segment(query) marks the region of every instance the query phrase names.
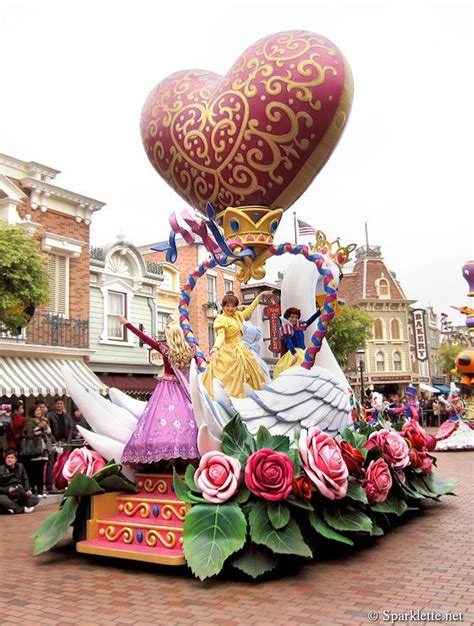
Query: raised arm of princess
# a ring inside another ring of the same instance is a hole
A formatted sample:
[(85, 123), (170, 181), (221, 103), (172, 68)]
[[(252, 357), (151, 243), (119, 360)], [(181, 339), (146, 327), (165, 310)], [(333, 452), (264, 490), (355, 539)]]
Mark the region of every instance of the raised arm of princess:
[(250, 319), (254, 310), (261, 300), (273, 292), (265, 291), (259, 294), (250, 305), (241, 311), (237, 311), (239, 300), (232, 292), (228, 292), (224, 297), (221, 304), (224, 312), (217, 317), (214, 323), (216, 338), (214, 345), (210, 352), (210, 361), (203, 376), (203, 382), (209, 394), (213, 397), (213, 379), (219, 379), (228, 393), (234, 397), (245, 397), (244, 382), (254, 389), (260, 389), (265, 381), (265, 375), (252, 352), (242, 341), (243, 331), (243, 322)]

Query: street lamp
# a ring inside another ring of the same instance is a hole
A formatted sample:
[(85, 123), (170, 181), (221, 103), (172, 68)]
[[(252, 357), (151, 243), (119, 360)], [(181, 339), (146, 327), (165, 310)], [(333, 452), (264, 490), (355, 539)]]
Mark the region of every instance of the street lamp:
[(364, 405), (365, 392), (364, 385), (364, 379), (363, 375), (365, 362), (365, 349), (358, 349), (356, 351), (359, 373), (360, 377), (361, 397), (361, 405)]

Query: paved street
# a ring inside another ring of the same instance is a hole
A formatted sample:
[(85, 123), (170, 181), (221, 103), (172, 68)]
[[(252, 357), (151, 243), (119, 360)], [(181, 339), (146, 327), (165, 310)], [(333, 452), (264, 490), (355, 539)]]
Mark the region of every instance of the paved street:
[(474, 452), (439, 453), (439, 468), (444, 476), (459, 476), (458, 498), (445, 497), (442, 504), (429, 503), (422, 514), (348, 559), (334, 559), (308, 565), (285, 578), (257, 583), (222, 580), (200, 583), (185, 572), (124, 562), (95, 560), (78, 555), (66, 544), (49, 554), (36, 558), (31, 556), (31, 535), (52, 507), (43, 507), (30, 515), (0, 517), (0, 556), (2, 567), (2, 592), (0, 602), (0, 625), (11, 626), (28, 624), (123, 625), (208, 625), (231, 626), (243, 624), (257, 624), (261, 626), (332, 624), (356, 626), (369, 623), (368, 611), (379, 611), (382, 624), (384, 610), (400, 613), (411, 610), (464, 612), (464, 624), (473, 624), (474, 591), (472, 583), (473, 544), (472, 529), (474, 506)]

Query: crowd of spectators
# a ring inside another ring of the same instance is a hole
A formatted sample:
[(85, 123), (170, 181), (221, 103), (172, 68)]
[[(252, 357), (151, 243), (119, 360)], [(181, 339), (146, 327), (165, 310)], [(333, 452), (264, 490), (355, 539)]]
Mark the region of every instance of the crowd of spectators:
[(58, 398), (50, 409), (44, 401), (39, 401), (31, 408), (26, 417), (23, 403), (19, 402), (0, 405), (0, 513), (30, 513), (41, 499), (56, 491), (53, 484), (53, 470), (54, 464), (63, 447), (81, 438), (78, 426), (88, 427), (87, 423), (79, 410), (75, 409), (72, 416), (67, 412), (63, 399)]

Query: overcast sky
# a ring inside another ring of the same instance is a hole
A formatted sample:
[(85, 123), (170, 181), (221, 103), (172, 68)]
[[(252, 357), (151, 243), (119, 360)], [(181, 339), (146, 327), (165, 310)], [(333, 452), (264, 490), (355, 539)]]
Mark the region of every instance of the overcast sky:
[[(308, 190), (285, 215), (277, 239), (292, 239), (292, 210), (301, 219), (346, 242), (364, 243), (364, 220), (368, 221), (370, 243), (381, 245), (384, 258), (400, 280), (407, 296), (447, 312), (450, 304), (467, 305), (467, 284), (461, 276), (462, 263), (473, 257), (473, 66), (474, 52), (472, 2), (341, 2), (203, 1), (13, 0), (0, 0), (0, 58), (2, 62), (2, 96), (0, 100), (0, 151), (24, 160), (35, 160), (62, 171), (55, 183), (108, 203), (92, 221), (92, 243), (111, 241), (120, 230), (136, 245), (167, 237), (169, 212), (184, 209), (183, 201), (163, 182), (148, 162), (139, 137), (140, 110), (149, 91), (168, 74), (184, 68), (204, 68), (224, 74), (246, 47), (266, 34), (291, 29), (306, 29), (326, 36), (341, 49), (353, 69), (355, 92), (352, 111), (344, 134), (332, 157)], [(464, 318), (451, 311), (453, 321), (462, 323)]]

